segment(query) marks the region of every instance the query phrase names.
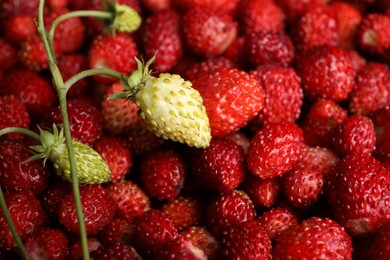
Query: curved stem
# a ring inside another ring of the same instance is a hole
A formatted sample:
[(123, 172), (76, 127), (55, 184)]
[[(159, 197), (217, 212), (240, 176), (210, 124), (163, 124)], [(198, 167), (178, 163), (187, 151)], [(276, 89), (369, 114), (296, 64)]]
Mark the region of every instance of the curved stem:
[(55, 58), (54, 50), (55, 49), (51, 50), (51, 46), (54, 44), (50, 44), (47, 38), (46, 31), (44, 25), (43, 14), (44, 0), (40, 0), (38, 12), (38, 22), (37, 29), (38, 31), (41, 36), (46, 52), (46, 54), (48, 58), (48, 60), (54, 60)]
[(1, 129), (0, 132), (0, 136), (1, 136), (8, 133), (17, 133), (24, 134), (35, 139), (35, 140), (40, 141), (40, 135), (30, 130), (24, 128), (14, 127), (6, 127), (8, 128)]
[(91, 17), (103, 19), (107, 19), (111, 20), (115, 17), (114, 16), (111, 12), (105, 11), (84, 10), (77, 10), (79, 11), (74, 11), (66, 13), (67, 14), (62, 15), (55, 19), (51, 27), (48, 36), (49, 34), (49, 40), (51, 52), (54, 53), (54, 36), (55, 30), (58, 25), (58, 24), (67, 19), (75, 17)]
[(103, 69), (89, 69), (91, 70), (86, 70), (79, 73), (73, 76), (69, 79), (66, 81), (64, 86), (66, 91), (68, 91), (69, 88), (79, 80), (89, 76), (100, 75), (104, 75), (113, 77), (119, 79), (123, 79), (124, 75), (118, 72), (113, 70)]

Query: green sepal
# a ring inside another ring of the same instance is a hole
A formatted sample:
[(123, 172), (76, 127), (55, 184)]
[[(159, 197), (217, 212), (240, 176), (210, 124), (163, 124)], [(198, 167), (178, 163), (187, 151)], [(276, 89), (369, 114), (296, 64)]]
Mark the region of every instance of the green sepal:
[(127, 99), (129, 98), (129, 95), (127, 91), (125, 91), (121, 92), (115, 93), (109, 96), (108, 99), (109, 100)]

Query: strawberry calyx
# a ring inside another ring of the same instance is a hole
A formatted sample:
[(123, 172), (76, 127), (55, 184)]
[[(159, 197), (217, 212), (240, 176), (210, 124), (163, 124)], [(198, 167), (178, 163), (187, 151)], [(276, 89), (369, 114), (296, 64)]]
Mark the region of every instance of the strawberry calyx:
[(136, 30), (140, 27), (142, 20), (140, 16), (136, 10), (127, 5), (122, 5), (117, 3), (117, 1), (113, 2), (108, 1), (104, 1), (104, 2), (107, 7), (108, 11), (112, 13), (114, 18), (112, 19), (111, 23), (111, 27), (115, 33), (115, 31), (119, 31), (118, 32), (130, 33)]

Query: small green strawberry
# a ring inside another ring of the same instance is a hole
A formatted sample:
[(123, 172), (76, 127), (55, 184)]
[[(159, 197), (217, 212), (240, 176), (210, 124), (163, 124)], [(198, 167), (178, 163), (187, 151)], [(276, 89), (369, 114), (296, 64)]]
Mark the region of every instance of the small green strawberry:
[(156, 77), (152, 76), (149, 67), (156, 57), (154, 56), (144, 65), (139, 59), (135, 58), (139, 68), (131, 74), (127, 80), (123, 80), (124, 91), (115, 94), (109, 97), (109, 99), (117, 99), (126, 98), (130, 100), (134, 100), (139, 108), (139, 116), (144, 122), (147, 128), (162, 138), (180, 142), (198, 148), (204, 148), (209, 146), (211, 138), (211, 132), (209, 122), (205, 108), (203, 104), (203, 100), (198, 91), (192, 88), (192, 83), (183, 79), (182, 77), (176, 74), (163, 73)]
[(130, 33), (136, 30), (140, 27), (142, 20), (140, 15), (134, 9), (127, 5), (123, 5), (116, 3), (116, 0), (114, 3), (109, 1), (104, 1), (108, 10), (112, 13), (113, 13), (114, 17), (112, 21), (111, 22), (111, 28), (115, 31), (126, 33)]
[[(54, 124), (52, 133), (48, 131), (40, 129), (41, 145), (31, 146), (30, 148), (35, 154), (26, 161), (38, 159), (43, 159), (44, 165), (47, 159), (53, 162), (53, 165), (57, 174), (66, 180), (71, 181), (71, 173), (68, 153), (62, 130), (59, 132), (56, 126)], [(80, 183), (91, 184), (99, 184), (110, 180), (111, 176), (110, 170), (99, 154), (89, 146), (77, 141), (72, 140), (76, 162), (78, 178)]]

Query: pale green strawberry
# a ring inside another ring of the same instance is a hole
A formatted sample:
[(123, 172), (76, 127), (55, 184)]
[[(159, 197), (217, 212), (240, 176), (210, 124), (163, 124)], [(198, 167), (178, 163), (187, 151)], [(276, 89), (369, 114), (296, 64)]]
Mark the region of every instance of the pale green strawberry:
[(162, 138), (180, 142), (195, 147), (200, 148), (208, 147), (211, 139), (211, 132), (209, 122), (205, 108), (203, 104), (203, 100), (198, 91), (192, 88), (192, 83), (183, 79), (182, 77), (176, 74), (163, 73), (156, 77), (152, 76), (148, 68), (155, 58), (155, 56), (144, 65), (136, 58), (138, 65), (138, 69), (132, 73), (126, 82), (121, 82), (124, 86), (125, 90), (111, 96), (110, 99), (114, 99), (125, 98), (133, 100), (140, 107), (139, 116), (144, 122), (147, 128)]
[[(70, 181), (72, 181), (70, 167), (69, 158), (64, 136), (62, 131), (58, 132), (57, 126), (53, 126), (53, 133), (40, 129), (41, 145), (34, 146), (30, 147), (35, 154), (26, 161), (38, 159), (44, 159), (44, 164), (48, 158), (53, 164), (56, 173), (64, 179)], [(74, 140), (72, 141), (76, 162), (79, 183), (92, 184), (99, 184), (110, 180), (111, 176), (110, 170), (99, 154), (89, 146)]]
[(109, 11), (113, 14), (113, 18), (111, 22), (111, 27), (115, 33), (115, 31), (127, 33), (130, 33), (136, 30), (140, 27), (142, 20), (140, 15), (134, 9), (127, 5), (122, 5), (117, 3), (117, 1), (113, 2), (105, 0), (103, 1)]

